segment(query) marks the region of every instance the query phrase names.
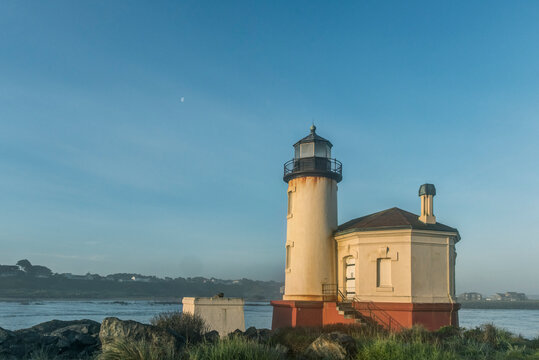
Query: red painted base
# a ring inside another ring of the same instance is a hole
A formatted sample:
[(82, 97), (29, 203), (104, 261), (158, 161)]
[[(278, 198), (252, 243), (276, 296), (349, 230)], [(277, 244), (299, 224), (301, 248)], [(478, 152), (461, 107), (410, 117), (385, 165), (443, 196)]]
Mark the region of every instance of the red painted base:
[(365, 316), (371, 316), (385, 327), (393, 330), (397, 330), (403, 327), (408, 329), (414, 325), (422, 325), (427, 329), (433, 331), (448, 325), (459, 326), (458, 315), (458, 309), (460, 309), (460, 304), (442, 303), (385, 303), (381, 302), (371, 303), (360, 303), (355, 304), (356, 309), (360, 311)]
[[(378, 303), (356, 303), (356, 309), (367, 317), (371, 317), (385, 327), (396, 331), (402, 327), (407, 328), (417, 324), (422, 325), (429, 330), (436, 330), (441, 327), (449, 325), (458, 326), (458, 310), (461, 304), (447, 304), (443, 303), (431, 304), (391, 303)], [(272, 301), (273, 310), (272, 329), (285, 327), (308, 326), (320, 326), (332, 324), (355, 324), (355, 319), (347, 319), (339, 313), (335, 302), (310, 301), (282, 301)]]

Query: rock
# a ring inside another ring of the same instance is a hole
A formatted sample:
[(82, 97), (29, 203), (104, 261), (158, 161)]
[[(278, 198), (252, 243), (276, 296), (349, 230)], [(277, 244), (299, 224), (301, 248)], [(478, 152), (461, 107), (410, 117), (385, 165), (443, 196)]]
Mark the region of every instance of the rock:
[(262, 343), (268, 343), (269, 340), (271, 336), (271, 330), (267, 329), (257, 329), (254, 327), (249, 327), (242, 335), (242, 336), (250, 340), (256, 341)]
[(103, 349), (106, 349), (107, 346), (116, 341), (126, 340), (131, 341), (145, 341), (153, 344), (162, 346), (164, 345), (173, 346), (178, 349), (182, 347), (185, 343), (185, 339), (180, 336), (169, 331), (163, 330), (154, 326), (140, 323), (135, 321), (129, 320), (124, 321), (114, 317), (110, 317), (104, 319), (101, 325), (99, 336)]
[(204, 341), (211, 343), (215, 343), (219, 341), (220, 337), (219, 331), (213, 330), (205, 334), (204, 335)]
[(243, 337), (244, 335), (244, 334), (241, 330), (237, 329), (235, 331), (228, 334), (228, 338), (231, 339), (235, 337)]
[(74, 328), (78, 328), (81, 332), (92, 333), (99, 333), (100, 324), (94, 321), (85, 319), (86, 320), (76, 320), (70, 321), (54, 320), (42, 323), (25, 330), (31, 330), (43, 335), (47, 335), (52, 333), (57, 330), (69, 327)]
[(272, 333), (270, 329), (258, 329), (258, 341), (261, 343), (269, 343), (271, 336)]
[(100, 344), (98, 336), (100, 327), (100, 324), (94, 321), (88, 320), (64, 321), (54, 320), (40, 324), (28, 329), (24, 329), (8, 332), (6, 330), (0, 331), (0, 355), (8, 358), (21, 358), (32, 357), (32, 354), (40, 354), (45, 351), (49, 357), (59, 359), (75, 359), (89, 357), (99, 350)]
[(306, 358), (323, 359), (344, 359), (348, 357), (353, 357), (357, 352), (357, 345), (354, 338), (345, 334), (337, 332), (332, 332), (332, 333), (320, 335), (316, 340), (311, 343), (305, 352)]
[(281, 344), (277, 344), (273, 346), (274, 350), (282, 354), (283, 358), (286, 358), (286, 355), (289, 354), (289, 348)]
[(228, 338), (241, 337), (261, 343), (267, 344), (271, 337), (271, 330), (267, 329), (257, 329), (254, 327), (250, 327), (244, 332), (240, 331), (242, 330), (236, 329), (233, 333), (228, 334)]
[(258, 339), (258, 330), (254, 327), (249, 327), (243, 334), (246, 338), (251, 339), (251, 340)]
[(6, 330), (2, 328), (0, 328), (0, 344), (1, 344), (8, 339), (13, 336), (13, 332), (8, 330)]

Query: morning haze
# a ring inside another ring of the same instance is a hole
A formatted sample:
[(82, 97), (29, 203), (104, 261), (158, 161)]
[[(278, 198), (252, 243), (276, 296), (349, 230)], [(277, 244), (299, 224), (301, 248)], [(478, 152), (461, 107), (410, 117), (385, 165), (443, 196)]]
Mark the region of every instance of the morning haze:
[(339, 223), (394, 206), (419, 214), (418, 185), (428, 182), (436, 185), (435, 213), (439, 222), (457, 227), (463, 239), (457, 244), (457, 291), (493, 292), (510, 290), (538, 294), (538, 261), (539, 168), (537, 164), (539, 125), (539, 2), (520, 7), (504, 2), (466, 2), (436, 3), (368, 2), (330, 5), (325, 2), (260, 2), (210, 3), (165, 1), (158, 4), (96, 1), (88, 2), (57, 1), (44, 3), (0, 2), (0, 78), (0, 264), (13, 264), (22, 258), (60, 272), (104, 274), (130, 272), (163, 276), (199, 276), (283, 281), (286, 214), (286, 185), (282, 179), (283, 163), (293, 157), (292, 143), (306, 135), (313, 120), (320, 134), (333, 142), (333, 155), (343, 162), (343, 180), (339, 185)]

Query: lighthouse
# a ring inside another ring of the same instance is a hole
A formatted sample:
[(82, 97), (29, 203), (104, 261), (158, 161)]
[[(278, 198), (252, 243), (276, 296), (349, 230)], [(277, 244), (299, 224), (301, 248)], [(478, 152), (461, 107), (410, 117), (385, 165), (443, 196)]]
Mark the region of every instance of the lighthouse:
[(432, 330), (449, 325), (458, 326), (458, 312), (460, 305), (456, 303), (455, 284), (456, 245), (461, 239), (457, 229), (440, 223), (434, 215), (434, 197), (437, 191), (433, 184), (421, 184), (418, 194), (421, 199), (420, 215), (396, 207), (361, 216), (339, 225), (337, 217), (337, 187), (342, 178), (342, 164), (332, 157), (332, 145), (330, 141), (318, 135), (313, 124), (308, 135), (294, 144), (294, 157), (284, 164), (283, 180), (287, 183), (287, 223), (285, 247), (285, 285), (282, 299), (271, 302), (273, 309), (272, 328), (303, 326), (319, 326), (331, 324), (377, 324), (389, 330), (398, 330), (418, 324)]
[(317, 134), (313, 123), (308, 135), (294, 144), (294, 157), (285, 163), (283, 179), (287, 184), (287, 225), (285, 249), (285, 283), (283, 300), (274, 302), (273, 327), (318, 325), (322, 323), (324, 300), (324, 289), (330, 286), (337, 287), (336, 246), (333, 233), (338, 229), (337, 208), (337, 185), (342, 179), (342, 163), (332, 157), (332, 145), (330, 141)]
[(283, 180), (288, 184), (287, 193), (288, 198), (285, 273), (285, 288), (283, 300), (300, 300), (323, 301), (323, 284), (336, 284), (336, 249), (333, 233), (338, 228), (337, 211), (337, 184), (342, 178), (342, 165), (338, 160), (331, 158), (332, 143), (316, 133), (316, 128), (313, 124), (310, 130), (310, 134), (294, 144), (294, 158), (285, 163)]

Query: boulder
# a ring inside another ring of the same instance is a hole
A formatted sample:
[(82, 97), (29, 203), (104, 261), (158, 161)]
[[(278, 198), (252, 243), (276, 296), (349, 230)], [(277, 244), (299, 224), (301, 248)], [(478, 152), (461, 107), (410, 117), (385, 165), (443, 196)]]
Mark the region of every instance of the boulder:
[(218, 342), (220, 338), (220, 335), (218, 331), (214, 330), (211, 331), (205, 334), (204, 335), (203, 337), (205, 342), (214, 343)]
[(108, 317), (103, 320), (99, 335), (103, 349), (106, 349), (106, 347), (116, 341), (144, 341), (152, 344), (159, 345), (173, 346), (178, 349), (182, 347), (185, 343), (185, 339), (178, 334), (149, 325), (130, 320), (123, 320), (113, 317)]
[(243, 335), (248, 338), (251, 339), (256, 339), (258, 336), (258, 332), (256, 328), (254, 327), (249, 327), (244, 333)]
[(240, 329), (236, 329), (236, 330), (228, 334), (228, 338), (231, 339), (237, 337), (243, 337), (244, 335), (244, 334)]
[(262, 343), (268, 343), (271, 336), (271, 330), (267, 329), (257, 329), (254, 327), (250, 327), (241, 335), (244, 337), (250, 340), (256, 341)]
[(320, 335), (316, 340), (311, 343), (305, 352), (305, 357), (313, 359), (344, 359), (353, 357), (357, 352), (357, 345), (354, 338), (345, 334), (337, 332), (332, 332), (332, 333)]
[(66, 328), (67, 327), (71, 327), (73, 328), (78, 327), (82, 331), (88, 333), (99, 333), (100, 324), (95, 321), (85, 319), (83, 320), (64, 321), (60, 320), (53, 320), (36, 325), (30, 328), (24, 330), (31, 330), (43, 335), (47, 335), (52, 333), (57, 330)]

